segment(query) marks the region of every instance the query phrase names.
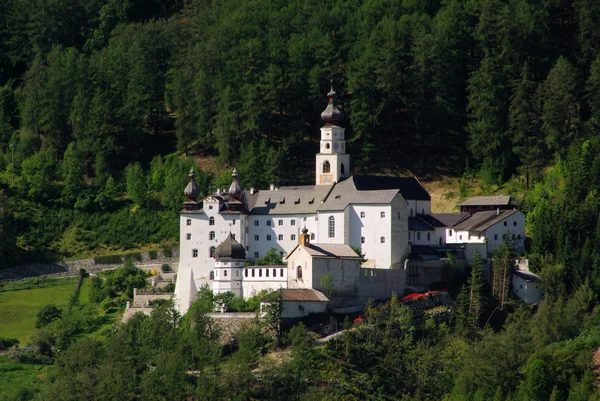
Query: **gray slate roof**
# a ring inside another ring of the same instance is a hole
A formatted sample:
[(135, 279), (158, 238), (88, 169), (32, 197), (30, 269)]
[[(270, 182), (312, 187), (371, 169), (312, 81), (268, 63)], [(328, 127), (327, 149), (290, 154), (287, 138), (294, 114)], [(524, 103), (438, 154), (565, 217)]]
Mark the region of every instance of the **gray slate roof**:
[(308, 214), (315, 214), (332, 187), (326, 185), (297, 186), (281, 187), (277, 190), (273, 191), (258, 191), (254, 195), (250, 195), (249, 206), (251, 210), (251, 214), (258, 215)]
[(486, 211), (474, 213), (470, 218), (456, 225), (454, 229), (458, 231), (463, 231), (482, 232), (493, 225), (520, 211), (517, 210), (505, 210), (500, 212), (494, 211)]
[(513, 205), (515, 204), (511, 196), (476, 196), (468, 199), (464, 202), (457, 206), (502, 206)]
[(287, 289), (282, 291), (282, 301), (299, 301), (322, 302), (328, 302), (329, 300), (323, 293), (317, 290), (311, 289)]
[(341, 182), (336, 184), (324, 203), (319, 207), (318, 211), (336, 211), (345, 210), (349, 204), (390, 204), (400, 189), (361, 190), (355, 186), (354, 177), (351, 177)]
[(409, 230), (414, 231), (434, 231), (434, 227), (425, 221), (421, 219), (420, 219), (418, 215), (417, 217), (409, 217), (408, 222), (408, 226)]
[(513, 274), (519, 277), (528, 282), (536, 282), (540, 281), (540, 277), (535, 274), (529, 271), (517, 270), (513, 270)]
[(445, 226), (450, 228), (463, 221), (471, 216), (469, 213), (432, 213), (431, 216)]
[[(360, 259), (360, 257), (349, 245), (343, 244), (324, 244), (312, 243), (307, 246), (302, 246), (311, 256), (319, 258), (333, 258), (356, 259)], [(291, 254), (301, 245), (297, 245), (286, 257), (287, 260)]]

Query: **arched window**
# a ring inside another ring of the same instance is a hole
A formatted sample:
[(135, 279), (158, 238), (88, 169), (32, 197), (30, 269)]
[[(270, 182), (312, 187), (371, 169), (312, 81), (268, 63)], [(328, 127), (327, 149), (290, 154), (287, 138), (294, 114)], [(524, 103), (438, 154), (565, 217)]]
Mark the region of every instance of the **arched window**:
[(325, 173), (330, 173), (330, 164), (327, 160), (323, 163), (322, 172)]
[(216, 236), (214, 231), (210, 231), (209, 235), (209, 239), (212, 240), (214, 240)]
[(327, 148), (325, 149), (330, 149), (330, 144), (328, 143), (326, 143), (325, 147)]
[(302, 268), (299, 264), (297, 267), (297, 279), (302, 279)]
[(335, 237), (335, 218), (332, 216), (330, 216), (328, 220), (328, 237), (331, 238)]
[(215, 222), (214, 217), (210, 217), (209, 220), (209, 225), (211, 226), (215, 225)]
[(212, 259), (214, 256), (216, 248), (213, 246), (212, 245), (209, 249), (209, 255)]
[(345, 167), (344, 163), (341, 163), (340, 168), (340, 172), (343, 176), (345, 173)]
[(315, 234), (313, 233), (311, 233), (310, 238), (311, 240), (315, 240)]

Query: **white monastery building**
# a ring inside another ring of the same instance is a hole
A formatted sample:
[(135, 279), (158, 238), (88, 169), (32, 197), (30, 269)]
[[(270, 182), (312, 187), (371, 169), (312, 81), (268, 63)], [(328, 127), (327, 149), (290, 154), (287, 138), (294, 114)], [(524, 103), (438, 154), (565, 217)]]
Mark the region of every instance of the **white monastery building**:
[[(316, 277), (326, 271), (343, 274), (344, 280), (334, 275), (338, 289), (345, 293), (360, 292), (359, 276), (363, 273), (374, 278), (380, 270), (405, 271), (406, 261), (425, 246), (445, 257), (447, 251), (458, 248), (468, 257), (478, 248), (481, 255), (488, 255), (501, 244), (504, 235), (511, 237), (518, 250), (522, 250), (524, 237), (524, 215), (507, 204), (498, 204), (498, 199), (483, 200), (477, 208), (454, 214), (431, 214), (431, 197), (416, 177), (350, 176), (350, 155), (346, 153), (345, 129), (340, 126), (343, 116), (336, 103), (336, 94), (332, 89), (328, 94), (329, 102), (321, 117), (325, 124), (321, 129), (320, 151), (316, 156), (314, 185), (279, 187), (272, 185), (269, 190), (244, 190), (239, 183), (237, 169), (233, 171), (231, 184), (228, 190), (220, 190), (198, 201), (199, 191), (194, 180), (194, 170), (190, 171), (190, 180), (184, 192), (187, 199), (180, 214), (180, 260), (175, 293), (178, 310), (185, 314), (201, 285), (208, 284), (216, 293), (230, 291), (247, 298), (264, 289), (290, 288), (295, 289), (304, 288), (315, 289)], [(288, 257), (288, 266), (244, 266), (246, 261), (264, 257), (272, 247)], [(361, 266), (351, 247), (359, 248), (366, 259)], [(395, 281), (381, 272), (381, 280)], [(309, 256), (317, 258), (315, 263), (307, 261)], [(373, 279), (368, 286), (373, 291)], [(358, 266), (355, 272), (349, 265)], [(304, 280), (312, 281), (310, 287)], [(301, 271), (298, 282), (298, 267)]]

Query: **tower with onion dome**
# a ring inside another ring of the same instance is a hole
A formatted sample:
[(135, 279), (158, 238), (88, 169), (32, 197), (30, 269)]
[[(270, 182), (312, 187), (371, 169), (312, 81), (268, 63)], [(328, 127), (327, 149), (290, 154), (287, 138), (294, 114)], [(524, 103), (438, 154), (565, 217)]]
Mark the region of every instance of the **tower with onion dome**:
[(335, 90), (331, 89), (327, 95), (329, 99), (327, 107), (321, 114), (321, 118), (325, 124), (321, 129), (320, 151), (316, 156), (315, 185), (330, 185), (350, 176), (350, 156), (346, 152), (345, 129), (339, 125), (343, 119), (343, 114), (338, 108)]

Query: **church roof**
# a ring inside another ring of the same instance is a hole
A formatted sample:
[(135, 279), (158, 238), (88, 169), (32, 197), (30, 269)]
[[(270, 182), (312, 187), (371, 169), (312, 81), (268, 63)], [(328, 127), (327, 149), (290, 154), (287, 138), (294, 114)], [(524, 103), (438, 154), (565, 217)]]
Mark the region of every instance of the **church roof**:
[(254, 195), (250, 195), (249, 206), (251, 210), (251, 214), (258, 215), (274, 215), (297, 214), (315, 214), (332, 187), (323, 185), (312, 185), (308, 186), (297, 186), (281, 187), (273, 191), (257, 191)]
[(363, 175), (355, 175), (351, 177), (353, 179), (355, 187), (360, 191), (375, 190), (384, 190), (395, 189), (400, 191), (400, 192), (406, 200), (432, 200), (429, 194), (416, 177), (397, 177), (385, 176)]
[(217, 247), (215, 251), (214, 258), (217, 260), (246, 260), (246, 254), (244, 246), (237, 242), (231, 233), (230, 233), (226, 240)]
[(347, 208), (349, 204), (390, 204), (399, 191), (396, 189), (360, 190), (355, 186), (354, 176), (349, 178), (336, 184), (324, 203), (320, 206), (319, 211), (332, 211), (343, 210)]

